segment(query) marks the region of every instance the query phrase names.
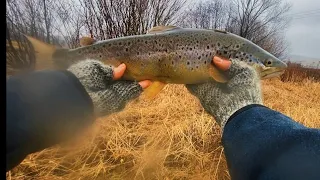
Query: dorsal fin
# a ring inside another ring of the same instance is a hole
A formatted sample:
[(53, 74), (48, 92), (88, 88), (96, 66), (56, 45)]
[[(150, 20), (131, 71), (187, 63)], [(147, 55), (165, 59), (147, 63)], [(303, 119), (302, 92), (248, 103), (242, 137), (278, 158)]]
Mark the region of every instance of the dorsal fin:
[(80, 46), (82, 47), (91, 45), (95, 43), (96, 41), (96, 40), (90, 37), (85, 36), (81, 38), (80, 39)]
[(175, 26), (171, 25), (167, 26), (156, 26), (150, 29), (147, 33), (147, 34), (151, 34), (163, 32), (168, 31), (175, 29), (179, 29), (180, 27)]
[(227, 34), (227, 31), (224, 30), (214, 29), (215, 33), (216, 32)]

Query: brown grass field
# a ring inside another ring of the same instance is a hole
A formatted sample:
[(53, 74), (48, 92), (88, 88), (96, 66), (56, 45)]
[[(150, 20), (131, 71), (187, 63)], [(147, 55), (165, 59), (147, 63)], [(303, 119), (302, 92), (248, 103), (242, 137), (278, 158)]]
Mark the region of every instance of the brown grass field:
[[(122, 112), (100, 119), (84, 133), (70, 142), (30, 155), (17, 167), (7, 174), (7, 178), (16, 180), (25, 179), (132, 179), (163, 179), (167, 180), (176, 179), (206, 180), (217, 179), (221, 180), (230, 178), (228, 171), (223, 149), (221, 145), (221, 131), (211, 116), (206, 113), (200, 105), (197, 99), (190, 95), (183, 85), (169, 85), (161, 92), (155, 100), (151, 101), (144, 100), (143, 97), (129, 104)], [(262, 81), (265, 106), (279, 111), (309, 127), (320, 128), (320, 82), (306, 78), (297, 82), (288, 80), (284, 83), (278, 78)]]

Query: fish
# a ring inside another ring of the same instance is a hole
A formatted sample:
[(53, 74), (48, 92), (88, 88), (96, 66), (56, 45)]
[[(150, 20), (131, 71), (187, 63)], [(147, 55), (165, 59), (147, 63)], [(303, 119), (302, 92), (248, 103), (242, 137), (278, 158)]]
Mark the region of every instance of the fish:
[(170, 26), (156, 26), (150, 29), (146, 34), (121, 37), (101, 41), (97, 41), (87, 38), (80, 41), (81, 47), (73, 49), (61, 48), (48, 44), (30, 36), (25, 35), (32, 45), (36, 53), (36, 67), (45, 67), (59, 69), (66, 69), (77, 62), (89, 59), (99, 60), (105, 64), (115, 67), (122, 63), (126, 64), (127, 68), (122, 78), (124, 80), (131, 80), (136, 81), (149, 80), (153, 82), (145, 91), (149, 98), (155, 97), (167, 84), (195, 84), (213, 81), (225, 83), (230, 79), (212, 63), (212, 57), (217, 56), (228, 59), (234, 58), (245, 62), (254, 67), (259, 72), (261, 79), (269, 78), (283, 73), (287, 66), (284, 62), (252, 42), (235, 34), (226, 31), (213, 29), (181, 28), (183, 27), (168, 25)]

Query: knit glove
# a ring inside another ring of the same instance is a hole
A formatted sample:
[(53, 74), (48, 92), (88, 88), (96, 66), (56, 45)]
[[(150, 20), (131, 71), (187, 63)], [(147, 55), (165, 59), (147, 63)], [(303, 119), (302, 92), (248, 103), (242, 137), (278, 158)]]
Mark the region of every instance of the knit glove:
[(68, 70), (74, 74), (79, 80), (84, 87), (91, 98), (94, 106), (96, 116), (104, 116), (122, 110), (129, 101), (137, 97), (141, 94), (143, 90), (138, 82), (128, 81), (122, 81), (118, 80), (113, 82), (113, 70), (111, 66), (107, 66), (98, 61), (92, 60), (86, 60), (71, 66)]
[(227, 83), (224, 84), (215, 82), (211, 82), (198, 85), (195, 84), (191, 85), (186, 85), (187, 89), (194, 95), (199, 98), (202, 105), (207, 112), (214, 117), (216, 121), (220, 126), (223, 129), (229, 118), (238, 110), (248, 105), (253, 104), (263, 104), (262, 100), (262, 96), (260, 84), (260, 80), (257, 73), (254, 69), (243, 62), (235, 59), (231, 59), (231, 66), (226, 72), (230, 79)]

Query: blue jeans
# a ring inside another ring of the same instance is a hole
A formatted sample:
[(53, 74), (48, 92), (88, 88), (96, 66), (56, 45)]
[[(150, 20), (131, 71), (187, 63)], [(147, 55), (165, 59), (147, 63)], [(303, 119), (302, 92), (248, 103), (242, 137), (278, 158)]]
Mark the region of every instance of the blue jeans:
[(229, 169), (232, 179), (279, 179), (283, 180), (285, 179), (292, 180), (296, 179), (307, 180), (320, 180), (320, 130), (308, 128), (294, 121), (290, 118), (278, 112), (263, 106), (257, 105), (250, 105), (236, 112), (229, 120), (224, 130), (222, 140)]

